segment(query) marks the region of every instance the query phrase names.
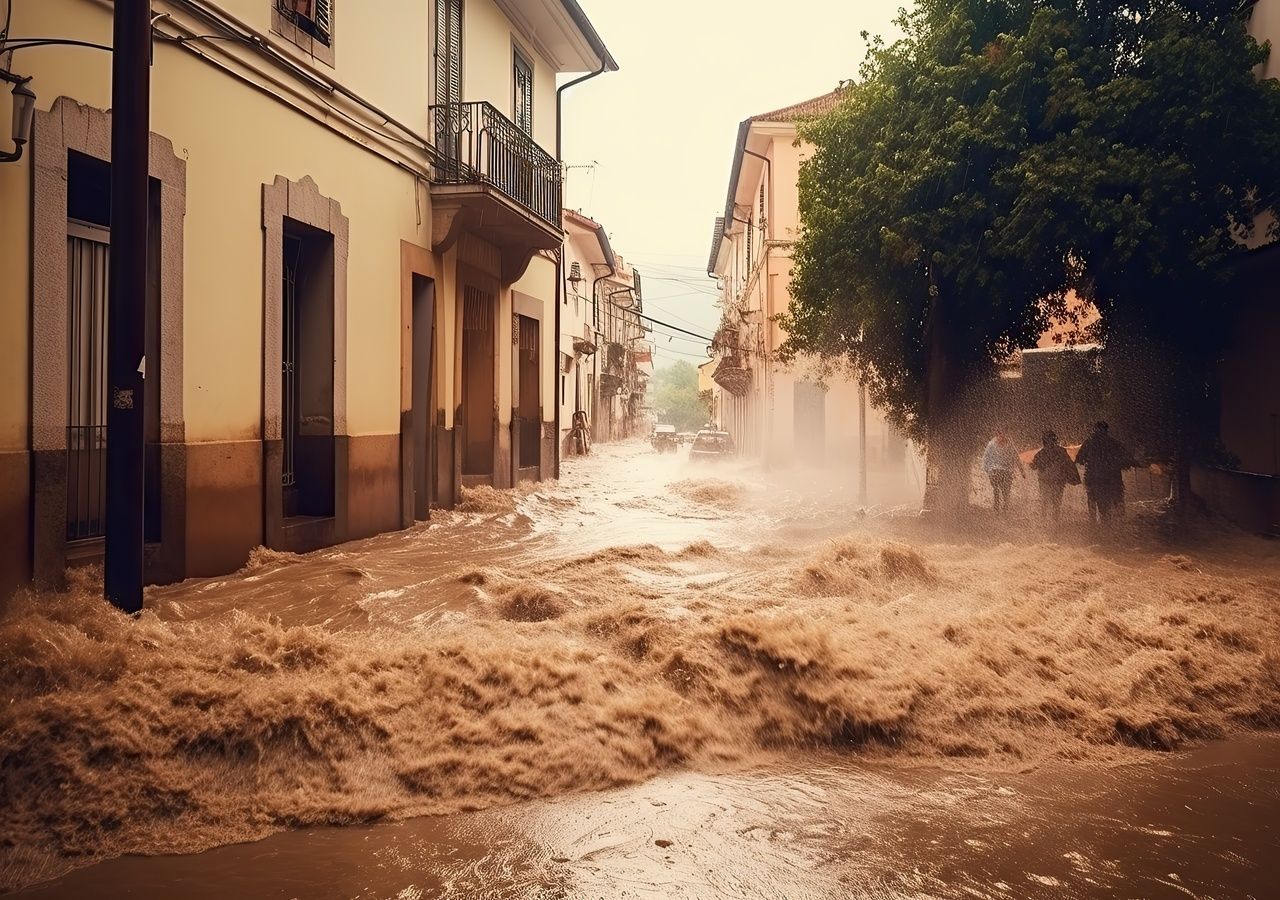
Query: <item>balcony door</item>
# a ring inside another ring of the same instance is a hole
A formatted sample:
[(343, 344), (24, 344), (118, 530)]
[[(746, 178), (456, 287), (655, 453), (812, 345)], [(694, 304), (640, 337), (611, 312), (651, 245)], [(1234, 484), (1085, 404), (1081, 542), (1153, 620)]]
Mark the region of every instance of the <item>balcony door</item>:
[(526, 135), (532, 136), (533, 122), (533, 66), (517, 47), (513, 49), (513, 120), (518, 128)]
[(435, 103), (437, 107), (435, 116), (436, 144), (445, 165), (458, 169), (462, 161), (461, 135), (466, 127), (462, 120), (462, 68), (463, 0), (435, 0)]

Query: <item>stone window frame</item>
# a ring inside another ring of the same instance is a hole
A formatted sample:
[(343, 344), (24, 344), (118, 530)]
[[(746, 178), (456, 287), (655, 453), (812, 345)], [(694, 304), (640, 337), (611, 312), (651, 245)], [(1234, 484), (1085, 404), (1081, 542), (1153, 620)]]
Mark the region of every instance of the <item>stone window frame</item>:
[[(347, 532), (348, 507), (347, 356), (347, 311), (349, 223), (338, 202), (322, 194), (309, 174), (296, 183), (278, 174), (271, 185), (262, 184), (262, 226), (264, 235), (263, 286), (262, 415), (264, 527), (265, 545), (275, 549), (303, 552), (343, 542)], [(292, 523), (283, 516), (282, 455), (283, 262), (284, 223), (287, 218), (332, 235), (333, 265), (334, 364), (333, 381), (334, 516)]]
[[(109, 163), (111, 159), (111, 113), (60, 95), (48, 111), (35, 112), (32, 147), (31, 340), (32, 560), (33, 579), (41, 585), (62, 585), (66, 564), (67, 470), (66, 408), (68, 380), (67, 237), (68, 152), (75, 151)], [(185, 520), (185, 428), (183, 404), (184, 224), (186, 209), (186, 161), (177, 155), (170, 140), (151, 131), (149, 143), (149, 176), (160, 183), (160, 445), (161, 541), (147, 546), (146, 573), (148, 581), (172, 582), (185, 576), (186, 535)]]
[(328, 44), (316, 39), (298, 26), (285, 14), (279, 9), (279, 0), (267, 0), (271, 8), (271, 32), (283, 38), (314, 61), (320, 62), (331, 68), (335, 68), (335, 52), (337, 25), (336, 8), (339, 0), (330, 0), (330, 27)]

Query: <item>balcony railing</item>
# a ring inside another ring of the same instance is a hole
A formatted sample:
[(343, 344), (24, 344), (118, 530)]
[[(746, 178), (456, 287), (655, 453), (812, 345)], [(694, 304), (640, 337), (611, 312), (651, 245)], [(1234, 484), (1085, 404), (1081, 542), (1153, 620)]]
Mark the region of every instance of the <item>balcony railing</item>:
[(431, 106), (438, 157), (436, 180), (443, 184), (478, 184), (495, 188), (539, 218), (558, 229), (560, 225), (561, 193), (561, 170), (558, 161), (487, 101)]

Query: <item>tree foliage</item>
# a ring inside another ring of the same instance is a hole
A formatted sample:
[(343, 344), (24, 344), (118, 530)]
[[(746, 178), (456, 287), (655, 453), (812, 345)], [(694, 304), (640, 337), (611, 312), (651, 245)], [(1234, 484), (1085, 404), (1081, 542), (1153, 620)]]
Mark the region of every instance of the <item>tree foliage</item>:
[(673, 425), (680, 431), (696, 430), (707, 421), (707, 406), (699, 395), (697, 367), (681, 359), (670, 366), (657, 369), (654, 376), (653, 406), (657, 422)]
[(1160, 388), (1167, 392), (1194, 390), (1213, 351), (1231, 297), (1221, 289), (1230, 256), (1242, 253), (1258, 212), (1271, 206), (1280, 185), (1280, 84), (1255, 77), (1268, 52), (1248, 35), (1240, 0), (922, 0), (899, 20), (904, 36), (892, 44), (873, 42), (860, 74), (838, 110), (801, 128), (814, 149), (799, 178), (803, 232), (795, 250), (793, 301), (785, 320), (788, 354), (813, 353), (846, 358), (867, 384), (871, 397), (905, 432), (929, 442), (964, 439), (945, 430), (972, 391), (1013, 348), (1032, 345), (1052, 319), (1067, 315), (1066, 293), (1073, 289), (1099, 307), (1105, 339), (1118, 347), (1140, 342), (1167, 350)]

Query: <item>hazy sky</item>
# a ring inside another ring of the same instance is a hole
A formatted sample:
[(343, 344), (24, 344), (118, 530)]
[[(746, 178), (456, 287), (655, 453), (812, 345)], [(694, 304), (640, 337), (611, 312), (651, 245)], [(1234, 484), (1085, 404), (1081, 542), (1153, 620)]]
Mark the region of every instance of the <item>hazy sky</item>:
[[(647, 314), (710, 336), (718, 319), (713, 281), (705, 275), (714, 219), (722, 213), (738, 123), (747, 117), (824, 94), (855, 73), (866, 48), (859, 32), (888, 35), (901, 0), (654, 0), (639, 4), (615, 0), (579, 0), (622, 68), (571, 89), (565, 94), (564, 159), (569, 167), (565, 202), (606, 226), (615, 249), (642, 270)], [(705, 360), (702, 343), (656, 337), (659, 365), (678, 359)]]

